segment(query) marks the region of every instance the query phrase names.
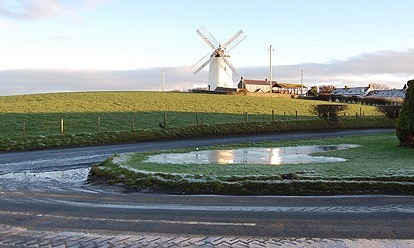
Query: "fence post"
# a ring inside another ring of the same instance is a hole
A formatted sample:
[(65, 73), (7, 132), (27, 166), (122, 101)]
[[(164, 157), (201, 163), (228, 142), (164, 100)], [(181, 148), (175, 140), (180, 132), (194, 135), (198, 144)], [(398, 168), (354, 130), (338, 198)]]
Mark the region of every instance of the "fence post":
[(272, 122), (276, 121), (275, 120), (274, 110), (272, 110)]
[(167, 115), (168, 114), (164, 113), (164, 128), (167, 128)]
[(64, 119), (61, 119), (60, 121), (60, 125), (61, 133), (64, 133)]
[(362, 117), (362, 107), (360, 107), (360, 115), (358, 116)]
[(136, 130), (135, 129), (135, 118), (133, 115), (132, 120), (132, 131)]
[(198, 126), (199, 125), (198, 114), (196, 111), (196, 125)]
[(248, 122), (248, 112), (246, 111), (247, 112), (243, 112), (244, 117), (244, 121), (247, 122)]
[(286, 121), (286, 112), (284, 112), (284, 118)]
[(26, 132), (26, 122), (27, 121), (23, 120), (23, 127), (22, 125), (23, 131), (23, 136), (25, 136)]
[(296, 121), (298, 118), (298, 111), (296, 109)]
[(98, 131), (100, 134), (101, 130), (101, 119), (102, 118), (98, 117)]

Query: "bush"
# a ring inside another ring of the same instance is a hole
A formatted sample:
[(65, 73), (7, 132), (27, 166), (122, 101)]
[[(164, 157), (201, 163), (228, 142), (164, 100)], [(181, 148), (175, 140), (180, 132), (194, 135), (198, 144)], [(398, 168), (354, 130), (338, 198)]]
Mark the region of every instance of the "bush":
[(320, 118), (327, 119), (337, 120), (338, 119), (338, 115), (340, 111), (343, 111), (348, 109), (348, 106), (346, 105), (326, 104), (323, 104), (321, 105), (315, 105), (311, 106), (310, 111), (312, 113), (319, 116)]
[(312, 86), (310, 90), (306, 93), (308, 93), (308, 96), (317, 96), (318, 94), (318, 88), (316, 86)]
[(387, 117), (387, 118), (392, 119), (397, 119), (399, 117), (400, 113), (402, 107), (400, 106), (377, 106), (376, 109)]
[(407, 82), (408, 87), (406, 91), (406, 96), (398, 119), (396, 125), (396, 130), (397, 136), (400, 141), (400, 146), (407, 146), (414, 147), (414, 79)]

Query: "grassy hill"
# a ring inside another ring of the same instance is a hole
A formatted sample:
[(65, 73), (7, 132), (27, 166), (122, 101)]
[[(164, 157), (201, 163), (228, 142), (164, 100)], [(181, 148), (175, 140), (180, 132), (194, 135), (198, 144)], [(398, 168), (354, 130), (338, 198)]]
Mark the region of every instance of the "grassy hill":
[[(312, 116), (309, 110), (311, 105), (326, 104), (327, 102), (260, 96), (227, 95), (192, 93), (164, 92), (87, 92), (83, 93), (69, 93), (41, 94), (0, 97), (0, 150), (27, 149), (34, 149), (53, 146), (64, 146), (98, 144), (116, 142), (124, 142), (147, 139), (199, 136), (209, 135), (283, 131), (291, 130), (295, 126), (302, 130), (329, 128), (331, 124), (321, 123), (316, 116)], [(373, 106), (350, 105), (347, 111), (348, 119), (355, 120), (355, 115), (362, 113), (366, 116), (379, 115)], [(350, 124), (356, 127), (373, 125), (359, 122)], [(382, 125), (389, 126), (389, 123), (382, 124), (382, 120), (375, 120), (375, 126)], [(290, 124), (289, 121), (307, 121), (302, 123)], [(168, 129), (160, 129), (166, 122)], [(194, 125), (199, 129), (189, 131)], [(253, 124), (255, 123), (268, 123), (265, 125)], [(283, 121), (276, 124), (272, 121)], [(247, 111), (248, 116), (244, 115)]]
[[(204, 94), (192, 93), (164, 92), (88, 92), (84, 93), (69, 93), (41, 94), (14, 96), (8, 96), (0, 97), (0, 113), (90, 113), (96, 112), (100, 113), (111, 112), (187, 112), (240, 114), (246, 112), (253, 114), (270, 114), (273, 109), (276, 114), (282, 115), (285, 111), (287, 115), (294, 115), (296, 110), (302, 115), (310, 116), (309, 109), (310, 105), (320, 104), (325, 102), (285, 98), (232, 95)], [(366, 115), (370, 115), (377, 114), (375, 108), (368, 106), (361, 106)], [(360, 111), (360, 105), (350, 105), (349, 112), (353, 114)]]

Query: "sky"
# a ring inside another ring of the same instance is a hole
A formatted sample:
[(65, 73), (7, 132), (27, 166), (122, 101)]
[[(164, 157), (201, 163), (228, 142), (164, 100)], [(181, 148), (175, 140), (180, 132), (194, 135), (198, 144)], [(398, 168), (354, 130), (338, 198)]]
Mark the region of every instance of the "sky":
[[(273, 81), (299, 83), (304, 69), (304, 85), (364, 86), (372, 83), (386, 84), (392, 88), (402, 88), (407, 81), (414, 78), (414, 1), (410, 0), (263, 0), (254, 1), (242, 0), (175, 0), (0, 0), (0, 96), (39, 93), (85, 91), (140, 90), (162, 90), (162, 69), (165, 68), (164, 78), (165, 90), (183, 90), (207, 86), (209, 67), (194, 76), (190, 68), (211, 50), (195, 31), (203, 26), (222, 44), (241, 29), (247, 37), (229, 53), (231, 62), (237, 69), (238, 75), (248, 79), (269, 79), (270, 56), (269, 47), (273, 47), (272, 58)], [(240, 78), (235, 78), (235, 87)]]

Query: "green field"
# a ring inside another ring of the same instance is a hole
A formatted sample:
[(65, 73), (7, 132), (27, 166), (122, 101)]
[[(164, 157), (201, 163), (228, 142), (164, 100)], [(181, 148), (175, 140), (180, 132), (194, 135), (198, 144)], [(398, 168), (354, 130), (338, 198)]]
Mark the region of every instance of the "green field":
[[(270, 97), (212, 94), (167, 92), (87, 92), (85, 93), (64, 93), (31, 95), (9, 96), (0, 97), (0, 113), (102, 113), (125, 112), (157, 112), (161, 111), (176, 112), (186, 112), (240, 114), (243, 112), (248, 112), (252, 114), (270, 114), (272, 110), (279, 114), (285, 112), (289, 115), (295, 114), (295, 109), (303, 115), (309, 115), (309, 106), (315, 104), (326, 103), (327, 102), (309, 101), (297, 99)], [(376, 114), (375, 108), (368, 106), (362, 106), (367, 115)], [(359, 105), (351, 105), (349, 111), (352, 113), (359, 112)]]
[[(91, 133), (156, 129), (160, 129), (159, 124), (163, 122), (166, 115), (168, 127), (183, 127), (198, 124), (236, 123), (245, 121), (244, 111), (248, 113), (248, 121), (255, 122), (272, 121), (272, 110), (275, 120), (316, 119), (309, 111), (311, 105), (327, 103), (325, 102), (283, 98), (234, 95), (228, 95), (162, 92), (88, 92), (84, 93), (64, 93), (12, 96), (0, 97), (0, 137), (40, 135), (53, 135), (61, 133), (61, 119), (64, 124), (64, 133), (68, 134)], [(351, 105), (350, 104), (346, 114), (353, 117), (357, 114), (362, 114), (366, 116), (379, 115), (375, 108), (371, 106)]]
[[(310, 113), (310, 106), (318, 104), (326, 104), (327, 102), (260, 96), (226, 95), (193, 93), (151, 92), (91, 92), (89, 93), (65, 93), (13, 96), (0, 97), (0, 150), (20, 150), (56, 147), (93, 145), (151, 140), (189, 138), (222, 135), (234, 135), (353, 128), (393, 127), (396, 120), (389, 120), (379, 114), (374, 107), (350, 104), (347, 112), (340, 114), (339, 120), (331, 121), (320, 119)], [(193, 166), (186, 167), (170, 166), (170, 171), (165, 171), (164, 165), (148, 164), (143, 168), (140, 160), (145, 154), (135, 154), (129, 167), (145, 171), (137, 173), (115, 165), (109, 160), (103, 164), (109, 167), (95, 166), (92, 170), (92, 178), (114, 182), (121, 182), (132, 187), (152, 187), (162, 189), (174, 189), (185, 192), (207, 192), (247, 194), (253, 192), (267, 194), (288, 193), (297, 194), (313, 192), (348, 192), (350, 184), (337, 182), (344, 180), (359, 181), (357, 189), (367, 193), (376, 190), (393, 193), (412, 192), (413, 170), (406, 164), (412, 164), (413, 159), (411, 150), (398, 148), (395, 135), (349, 140), (305, 141), (301, 144), (324, 142), (333, 143), (340, 142), (362, 144), (363, 148), (357, 150), (351, 149), (349, 154), (343, 151), (338, 155), (350, 158), (348, 163), (280, 166), (280, 167), (238, 165), (234, 166), (222, 166), (214, 165), (201, 167)], [(294, 141), (284, 143), (270, 144), (253, 144), (262, 146), (285, 145), (294, 145)], [(386, 190), (371, 188), (372, 181), (388, 182), (384, 184), (374, 183), (375, 187), (384, 186)], [(287, 175), (295, 181), (284, 182), (282, 175)], [(388, 166), (383, 161), (393, 161)], [(200, 186), (196, 181), (206, 181)], [(167, 123), (167, 128), (159, 127)], [(277, 182), (268, 185), (268, 181)]]
[(357, 144), (361, 147), (344, 150), (324, 152), (322, 156), (329, 156), (346, 158), (347, 162), (302, 164), (270, 165), (238, 164), (231, 165), (213, 164), (206, 165), (188, 164), (162, 164), (143, 162), (147, 156), (158, 153), (181, 152), (187, 152), (191, 149), (145, 153), (139, 153), (117, 156), (92, 169), (92, 176), (104, 178), (110, 183), (121, 183), (131, 188), (179, 193), (248, 194), (302, 194), (381, 193), (414, 194), (414, 154), (412, 149), (399, 147), (399, 142), (394, 132), (382, 135), (323, 139), (313, 140), (268, 142), (214, 147), (206, 148), (217, 150), (231, 149), (243, 147), (278, 147), (304, 145), (318, 145)]

